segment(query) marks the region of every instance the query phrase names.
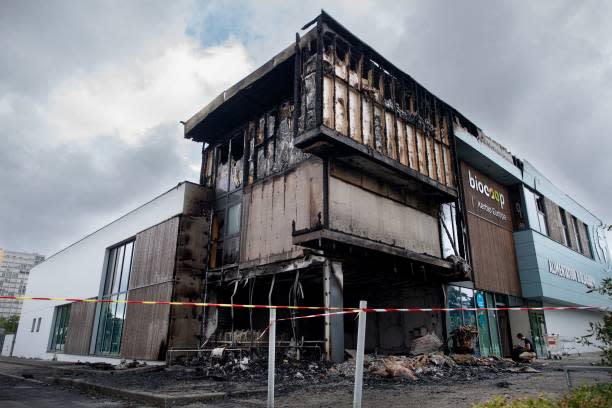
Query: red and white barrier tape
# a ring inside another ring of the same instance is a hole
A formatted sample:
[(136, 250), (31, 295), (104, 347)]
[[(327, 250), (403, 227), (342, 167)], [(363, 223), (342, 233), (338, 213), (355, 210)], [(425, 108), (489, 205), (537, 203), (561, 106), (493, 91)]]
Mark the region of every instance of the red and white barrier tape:
[[(233, 304), (202, 302), (149, 301), (141, 300), (86, 299), (78, 298), (43, 297), (5, 296), (0, 296), (0, 300), (41, 301), (79, 302), (88, 303), (120, 303), (127, 304), (160, 305), (202, 307), (248, 308), (246, 309), (277, 309), (300, 310), (317, 310), (334, 311), (352, 313), (359, 311), (359, 308), (349, 308), (314, 306), (261, 305), (251, 304)], [(531, 310), (540, 311), (565, 310), (595, 310), (602, 311), (608, 309), (596, 306), (548, 306), (546, 307), (512, 307), (466, 308), (467, 307), (455, 308), (438, 307), (430, 308), (367, 308), (363, 311), (379, 313), (394, 312), (406, 312), (410, 313), (421, 312), (439, 312), (462, 311), (527, 311)], [(318, 315), (310, 315), (315, 318)]]
[[(347, 310), (338, 312), (324, 313), (315, 314), (302, 316), (296, 316), (288, 318), (275, 319), (274, 322), (276, 323), (281, 321), (285, 321), (303, 319), (329, 316), (347, 314), (353, 314), (359, 313), (360, 309), (353, 309), (351, 310)], [(271, 325), (271, 321), (266, 328), (262, 332), (258, 337), (257, 340), (261, 339), (269, 329)]]

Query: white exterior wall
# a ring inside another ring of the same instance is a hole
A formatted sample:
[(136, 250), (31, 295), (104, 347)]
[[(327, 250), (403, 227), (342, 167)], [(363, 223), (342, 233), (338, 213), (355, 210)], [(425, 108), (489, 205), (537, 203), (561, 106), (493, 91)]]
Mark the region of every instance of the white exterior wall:
[(510, 328), (513, 346), (522, 344), (521, 343), (516, 336), (519, 332), (526, 336), (531, 340), (533, 339), (530, 326), (529, 315), (527, 311), (511, 311), (508, 313), (509, 317)]
[[(571, 354), (577, 353), (594, 352), (600, 352), (601, 350), (595, 346), (587, 346), (577, 343), (575, 339), (582, 336), (586, 335), (589, 328), (589, 323), (602, 320), (603, 315), (601, 312), (587, 311), (576, 310), (578, 311), (544, 311), (547, 331), (549, 335), (559, 335), (558, 345), (556, 349), (551, 349), (551, 351), (567, 352)], [(560, 306), (553, 304), (544, 304), (544, 306)]]
[[(101, 284), (107, 248), (135, 236), (139, 232), (179, 214), (183, 212), (186, 184), (182, 183), (179, 185), (54, 255), (32, 269), (25, 297), (63, 297), (88, 298), (98, 296)], [(110, 359), (82, 356), (75, 356), (47, 353), (54, 310), (54, 307), (67, 302), (57, 301), (24, 301), (13, 355), (19, 357), (49, 359), (55, 357), (60, 360), (107, 361)], [(31, 332), (32, 320), (38, 317), (42, 318), (40, 330)]]

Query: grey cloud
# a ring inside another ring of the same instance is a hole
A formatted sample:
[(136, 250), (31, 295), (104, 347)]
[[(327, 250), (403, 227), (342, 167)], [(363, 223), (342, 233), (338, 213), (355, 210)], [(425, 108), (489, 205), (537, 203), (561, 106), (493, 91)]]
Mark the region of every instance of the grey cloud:
[(180, 125), (173, 123), (162, 123), (146, 133), (142, 143), (127, 144), (117, 135), (99, 135), (83, 143), (64, 143), (56, 145), (45, 145), (40, 138), (17, 134), (23, 137), (10, 138), (0, 153), (0, 176), (7, 199), (0, 200), (0, 247), (37, 251), (49, 254), (61, 248), (139, 205), (185, 178), (195, 178), (188, 165), (198, 160), (199, 150), (195, 144), (187, 157), (182, 156), (181, 145), (189, 142), (182, 140)]
[(393, 2), (291, 2), (278, 0), (263, 3), (258, 1), (154, 2), (148, 3), (2, 2), (0, 13), (0, 110), (3, 94), (10, 94), (13, 111), (0, 119), (0, 137), (4, 145), (0, 153), (0, 174), (4, 190), (12, 193), (0, 201), (0, 246), (47, 251), (57, 249), (191, 174), (188, 165), (197, 161), (198, 145), (189, 145), (190, 160), (181, 157), (180, 129), (174, 124), (161, 124), (149, 131), (142, 146), (127, 145), (116, 135), (100, 135), (85, 143), (55, 145), (37, 112), (48, 91), (61, 81), (110, 63), (127, 65), (133, 52), (155, 52), (156, 45), (182, 34), (187, 19), (190, 31), (205, 36), (206, 44), (222, 43), (229, 34), (246, 45), (251, 58), (260, 65), (291, 42), (296, 31), (323, 8), (374, 48), (475, 122), (481, 129), (520, 156), (529, 160), (560, 187), (606, 222), (612, 222), (612, 181), (606, 176), (612, 173), (612, 139), (608, 135), (609, 113), (612, 109), (612, 27), (607, 21), (612, 12), (612, 3), (600, 1), (540, 1), (535, 3), (478, 1), (466, 2), (431, 1)]

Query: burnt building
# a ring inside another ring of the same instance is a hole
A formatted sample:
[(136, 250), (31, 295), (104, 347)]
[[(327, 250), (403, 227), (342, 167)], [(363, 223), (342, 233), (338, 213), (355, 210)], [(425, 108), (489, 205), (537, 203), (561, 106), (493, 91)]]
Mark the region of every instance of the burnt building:
[[(463, 116), (323, 12), (303, 28), (283, 51), (220, 95), (185, 122), (185, 137), (202, 145), (200, 183), (183, 183), (54, 255), (33, 269), (25, 296), (64, 295), (92, 302), (51, 301), (43, 307), (26, 302), (16, 339), (15, 356), (70, 360), (163, 359), (221, 345), (252, 350), (266, 345), (267, 310), (237, 307), (171, 307), (167, 301), (224, 304), (355, 307), (364, 299), (371, 308), (460, 308), (449, 312), (367, 313), (366, 352), (410, 353), (417, 339), (433, 333), (452, 351), (451, 332), (464, 324), (478, 329), (474, 352), (483, 355), (509, 356), (514, 336), (519, 330), (533, 338), (540, 355), (546, 354), (549, 334), (576, 336), (576, 329), (602, 317), (600, 312), (578, 312), (566, 315), (569, 326), (553, 312), (516, 312), (466, 309), (507, 306), (580, 305), (610, 306), (607, 299), (587, 291), (598, 281), (610, 275), (608, 248), (601, 238), (602, 222), (550, 183), (527, 162), (516, 157)], [(278, 309), (278, 347), (340, 361), (356, 342), (356, 321), (349, 315), (334, 315), (313, 319), (288, 319), (314, 313), (308, 310)], [(127, 304), (127, 301), (165, 301), (161, 304)], [(37, 320), (36, 331), (28, 325)]]
[[(260, 68), (217, 97), (185, 123), (185, 137), (203, 144), (201, 183), (213, 192), (209, 254), (206, 272), (206, 300), (225, 303), (354, 306), (363, 298), (373, 307), (427, 307), (444, 305), (444, 283), (470, 279), (460, 202), (451, 108), (324, 13), (305, 26), (306, 33)], [(366, 349), (384, 352), (409, 352), (413, 338), (429, 332), (444, 338), (445, 320), (441, 313), (422, 314), (373, 314), (369, 317)], [(293, 342), (320, 342), (332, 360), (343, 360), (345, 348), (354, 347), (356, 327), (351, 318), (333, 316), (321, 321), (283, 323), (280, 329)], [(212, 309), (206, 315), (205, 339), (231, 341), (236, 330), (260, 330), (266, 327), (266, 312)]]

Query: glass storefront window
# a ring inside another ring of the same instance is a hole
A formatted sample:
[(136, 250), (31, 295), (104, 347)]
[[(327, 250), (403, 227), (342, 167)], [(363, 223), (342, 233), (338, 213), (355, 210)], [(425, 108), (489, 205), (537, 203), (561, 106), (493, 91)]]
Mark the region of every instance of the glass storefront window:
[[(450, 333), (461, 325), (477, 327), (479, 333), (475, 345), (475, 352), (483, 356), (502, 356), (502, 349), (498, 326), (498, 316), (496, 311), (466, 311), (458, 311), (449, 311), (447, 315), (448, 333)], [(448, 286), (448, 290), (447, 295), (449, 308), (478, 308), (495, 307), (495, 295), (491, 293), (453, 286)]]
[[(461, 288), (461, 307), (466, 308), (474, 308), (474, 290), (466, 288)], [(463, 311), (463, 317), (464, 325), (470, 326), (477, 327), (476, 319), (476, 315), (475, 311), (471, 310), (472, 311)]]
[[(461, 291), (459, 287), (453, 286), (448, 286), (448, 304), (450, 308), (461, 308)], [(449, 321), (448, 324), (448, 332), (450, 333), (458, 327), (463, 324), (463, 320), (461, 311), (450, 311), (448, 314)]]
[[(476, 312), (477, 316), (478, 327), (479, 333), (479, 340), (480, 352), (482, 356), (487, 356), (491, 355), (492, 351), (491, 341), (490, 334), (490, 328), (487, 313), (488, 311), (480, 310)], [(476, 304), (476, 308), (486, 308), (485, 296), (483, 292), (478, 291), (475, 296)]]
[[(501, 346), (499, 334), (498, 329), (498, 319), (497, 312), (492, 310), (487, 311), (490, 332), (491, 338), (491, 350), (493, 355), (500, 357), (502, 357)], [(491, 308), (495, 307), (495, 304), (493, 296), (490, 292), (485, 294), (486, 299), (486, 303), (487, 307)]]

